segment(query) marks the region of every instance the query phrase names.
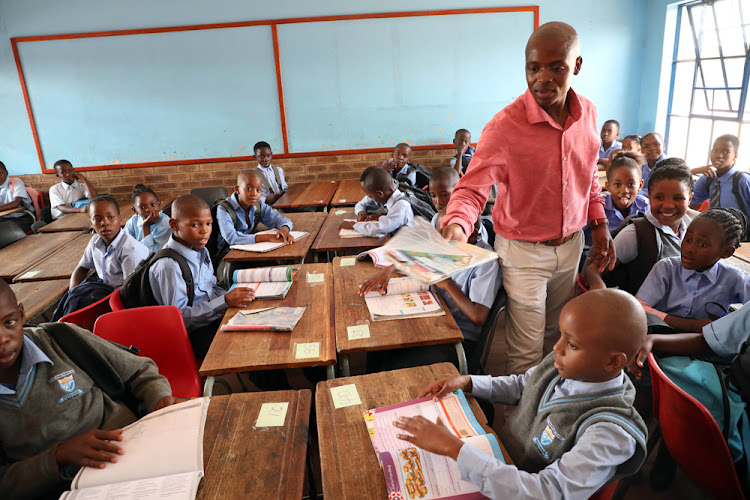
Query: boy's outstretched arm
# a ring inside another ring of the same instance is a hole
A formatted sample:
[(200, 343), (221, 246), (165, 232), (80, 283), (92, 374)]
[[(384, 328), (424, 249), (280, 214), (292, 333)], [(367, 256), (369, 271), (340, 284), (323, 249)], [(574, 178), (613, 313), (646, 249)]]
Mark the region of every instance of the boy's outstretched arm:
[(650, 352), (654, 351), (663, 352), (676, 355), (695, 355), (711, 353), (711, 350), (702, 333), (680, 333), (678, 334), (655, 334), (647, 335), (646, 339), (637, 356), (628, 363), (628, 370), (632, 373), (639, 379), (642, 377), (642, 369), (646, 362), (647, 358)]
[(438, 287), (446, 291), (454, 302), (460, 311), (470, 322), (476, 326), (481, 326), (486, 322), (490, 309), (485, 305), (473, 302), (467, 297), (453, 280), (449, 278), (435, 284)]

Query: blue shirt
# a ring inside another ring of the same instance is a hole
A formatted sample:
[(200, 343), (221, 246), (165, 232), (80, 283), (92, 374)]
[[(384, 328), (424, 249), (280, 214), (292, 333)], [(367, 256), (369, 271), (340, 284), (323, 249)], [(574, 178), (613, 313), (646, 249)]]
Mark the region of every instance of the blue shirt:
[[(604, 199), (604, 208), (606, 216), (608, 220), (608, 226), (610, 233), (618, 229), (625, 218), (620, 211), (614, 204), (612, 200), (611, 193), (607, 193), (602, 195)], [(635, 199), (628, 209), (628, 216), (634, 215), (639, 212), (646, 213), (649, 211), (649, 201), (647, 197), (640, 195), (636, 195)], [(586, 245), (591, 246), (592, 242), (591, 227), (588, 225), (583, 228)]]
[[(648, 161), (642, 165), (642, 179), (644, 183), (642, 189), (637, 193), (639, 194), (648, 197), (648, 181), (650, 177), (653, 170), (649, 168)], [(655, 161), (654, 166), (661, 161), (667, 158), (665, 154), (663, 154)]]
[[(469, 445), (462, 446), (457, 459), (457, 465), (463, 480), (470, 482), (489, 498), (524, 498), (539, 499), (588, 498), (615, 475), (617, 467), (631, 458), (636, 450), (636, 440), (618, 425), (610, 422), (598, 422), (588, 427), (580, 436), (574, 446), (559, 459), (537, 473), (528, 473), (494, 458)], [(535, 368), (531, 368), (525, 374), (502, 377), (472, 376), (472, 396), (496, 403), (515, 404), (521, 399), (526, 382)], [(580, 395), (609, 390), (623, 385), (625, 374), (621, 374), (610, 381), (595, 383), (560, 379), (554, 390), (551, 400), (563, 397)]]
[[(282, 168), (271, 165), (267, 167), (262, 167), (259, 163), (257, 167), (261, 173), (269, 184), (271, 191), (266, 187), (264, 182), (261, 188), (261, 201), (265, 202), (266, 197), (270, 195), (273, 191), (274, 194), (279, 192), (288, 190), (288, 186), (285, 180), (284, 172)], [(279, 178), (281, 185), (279, 186), (276, 180), (275, 170), (278, 170)]]
[[(8, 175), (4, 183), (0, 185), (0, 205), (2, 205), (13, 202), (16, 198), (21, 197), (21, 203), (20, 207), (33, 213), (34, 209), (32, 201), (26, 189), (23, 181), (19, 178), (15, 178), (13, 189), (10, 189), (10, 185), (11, 177)], [(17, 212), (18, 215), (14, 214), (9, 214), (12, 216), (20, 216), (24, 213)]]
[(21, 364), (18, 378), (14, 390), (4, 384), (0, 384), (0, 394), (8, 395), (12, 395), (16, 394), (16, 388), (20, 387), (35, 365), (44, 362), (54, 364), (46, 354), (28, 337), (24, 335), (21, 353), (19, 353)]
[(612, 142), (609, 148), (605, 150), (602, 142), (599, 151), (599, 155), (598, 153), (599, 158), (609, 158), (612, 152), (616, 150), (622, 149), (622, 143), (616, 140)]
[(88, 269), (95, 269), (100, 279), (105, 283), (118, 288), (141, 261), (147, 258), (149, 254), (148, 248), (121, 229), (110, 245), (106, 247), (103, 239), (97, 234), (93, 235), (80, 260), (78, 266)]
[[(373, 237), (381, 237), (391, 233), (403, 226), (412, 226), (414, 217), (413, 211), (406, 194), (402, 193), (399, 189), (396, 189), (384, 206), (387, 214), (381, 216), (378, 221), (362, 222), (358, 222), (354, 224), (353, 229), (363, 235)], [(375, 209), (380, 208), (380, 205), (367, 196), (356, 205)]]
[[(226, 199), (235, 211), (237, 221), (236, 228), (230, 215), (225, 208), (219, 205), (216, 213), (220, 231), (219, 239), (217, 243), (220, 254), (232, 245), (255, 243), (256, 234), (251, 234), (255, 227), (255, 220), (256, 206), (249, 207), (249, 215), (241, 208), (236, 193)], [(281, 215), (278, 211), (261, 201), (260, 217), (259, 221), (270, 228), (279, 228), (286, 226), (292, 231), (293, 223), (289, 219)]]
[(193, 305), (188, 307), (187, 287), (177, 262), (169, 258), (160, 259), (152, 266), (149, 272), (149, 279), (155, 299), (161, 305), (172, 305), (180, 309), (187, 330), (190, 331), (211, 323), (221, 317), (222, 312), (227, 308), (224, 298), (226, 291), (218, 287), (210, 257), (206, 249), (195, 250), (184, 245), (172, 237), (163, 248), (170, 248), (178, 252), (186, 259), (192, 275), (195, 289), (194, 294)]
[(144, 220), (139, 214), (134, 214), (128, 221), (125, 226), (125, 231), (134, 238), (144, 244), (148, 249), (150, 253), (154, 253), (160, 250), (169, 239), (173, 231), (169, 225), (170, 217), (163, 213), (160, 213), (160, 218), (158, 222), (150, 226), (150, 234), (144, 238), (143, 233), (143, 224)]
[[(708, 318), (707, 307), (708, 302), (715, 302), (727, 308), (733, 303), (744, 303), (750, 299), (750, 276), (742, 271), (718, 262), (704, 272), (684, 269), (680, 256), (663, 259), (656, 263), (635, 296), (657, 310), (673, 316), (691, 319), (699, 319)], [(716, 314), (721, 310), (715, 306), (708, 306), (708, 311)]]
[(707, 343), (713, 352), (724, 358), (730, 358), (739, 353), (744, 342), (747, 341), (750, 333), (750, 307), (746, 303), (742, 308), (703, 327), (703, 335)]
[[(399, 176), (406, 176), (409, 181), (413, 187), (416, 187), (416, 177), (417, 175), (415, 171), (407, 175), (409, 165), (408, 161), (398, 172), (394, 170), (390, 173), (395, 180)], [(392, 163), (394, 158), (390, 158), (387, 163)]]
[[(477, 238), (477, 243), (481, 242), (488, 243), (488, 236), (487, 231), (483, 224), (480, 224), (478, 233)], [(431, 220), (431, 224), (438, 230), (437, 224), (438, 214), (436, 213)], [(494, 251), (490, 246), (489, 249)]]
[[(694, 195), (691, 204), (697, 204), (710, 199), (710, 194), (716, 181), (720, 181), (720, 202), (719, 204), (721, 208), (733, 208), (743, 211), (733, 192), (733, 175), (739, 171), (734, 165), (730, 170), (721, 176), (713, 178), (703, 175), (695, 182)], [(741, 174), (739, 178), (738, 187), (738, 194), (743, 201), (747, 210), (750, 210), (750, 175)]]

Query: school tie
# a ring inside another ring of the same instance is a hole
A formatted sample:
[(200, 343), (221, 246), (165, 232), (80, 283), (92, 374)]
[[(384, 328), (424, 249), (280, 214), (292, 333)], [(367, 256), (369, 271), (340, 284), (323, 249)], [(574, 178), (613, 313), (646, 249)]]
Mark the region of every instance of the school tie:
[(713, 209), (714, 208), (720, 208), (720, 182), (718, 178), (714, 182), (710, 195), (710, 203), (709, 208)]

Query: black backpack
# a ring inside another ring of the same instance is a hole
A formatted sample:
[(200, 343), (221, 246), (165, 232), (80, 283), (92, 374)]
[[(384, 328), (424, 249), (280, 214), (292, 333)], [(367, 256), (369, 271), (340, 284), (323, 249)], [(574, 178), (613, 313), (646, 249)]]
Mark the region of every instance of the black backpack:
[[(218, 246), (220, 230), (217, 218), (217, 211), (219, 206), (223, 207), (228, 213), (236, 230), (237, 226), (237, 216), (235, 211), (231, 204), (225, 199), (217, 199), (211, 208), (212, 222), (212, 230), (206, 245), (208, 251), (215, 271), (221, 259), (224, 257), (224, 254), (220, 254)], [(254, 227), (257, 227), (261, 217), (261, 206), (260, 200), (256, 206), (254, 218)]]
[(429, 184), (432, 174), (430, 170), (418, 163), (410, 163), (407, 164), (407, 169), (406, 173), (395, 177), (399, 184), (404, 183), (411, 185), (410, 181), (408, 180), (408, 176), (412, 173), (416, 172), (416, 185), (412, 187), (419, 189), (423, 189), (429, 186)]
[(192, 306), (194, 298), (195, 291), (192, 273), (185, 258), (178, 252), (170, 248), (163, 248), (142, 261), (138, 265), (133, 272), (124, 282), (120, 290), (120, 296), (123, 303), (126, 308), (134, 308), (148, 306), (159, 305), (156, 300), (153, 293), (150, 282), (149, 272), (154, 263), (160, 259), (165, 258), (173, 259), (179, 265), (182, 275), (187, 287), (188, 307)]
[(739, 354), (734, 357), (729, 365), (728, 376), (731, 381), (746, 403), (750, 403), (750, 350), (748, 350), (748, 342), (746, 341), (742, 346)]
[(406, 195), (408, 201), (412, 208), (414, 215), (420, 216), (431, 222), (433, 217), (437, 212), (427, 191), (417, 188), (411, 187), (410, 183), (403, 181), (398, 181), (398, 189)]

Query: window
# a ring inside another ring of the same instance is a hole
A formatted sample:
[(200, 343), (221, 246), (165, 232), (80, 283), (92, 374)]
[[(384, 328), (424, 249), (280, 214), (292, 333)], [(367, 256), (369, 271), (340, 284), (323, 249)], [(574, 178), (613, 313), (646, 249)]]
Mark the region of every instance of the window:
[(750, 105), (748, 101), (748, 78), (750, 74), (749, 54), (750, 44), (750, 0), (689, 1), (679, 7), (668, 110), (666, 143), (670, 155), (684, 158), (691, 167), (706, 165), (713, 140), (720, 135), (729, 133), (738, 136), (746, 149), (750, 146)]

